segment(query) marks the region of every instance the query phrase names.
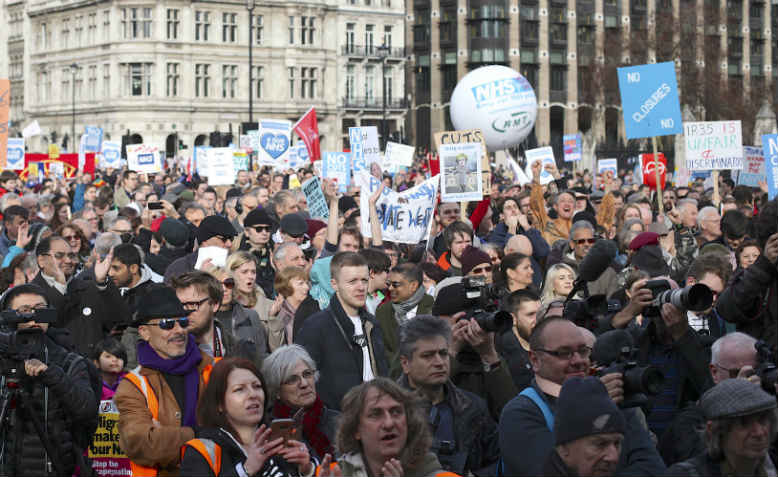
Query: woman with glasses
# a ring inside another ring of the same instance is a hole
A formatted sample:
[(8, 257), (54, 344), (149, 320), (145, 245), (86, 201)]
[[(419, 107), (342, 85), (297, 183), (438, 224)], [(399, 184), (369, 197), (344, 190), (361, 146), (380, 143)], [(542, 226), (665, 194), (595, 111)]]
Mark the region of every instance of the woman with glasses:
[(82, 266), (88, 259), (91, 252), (89, 241), (86, 238), (82, 230), (71, 222), (66, 222), (57, 229), (55, 231), (55, 235), (59, 235), (68, 242), (72, 249), (77, 255), (79, 263)]
[(339, 414), (337, 411), (327, 408), (319, 397), (316, 390), (316, 382), (319, 376), (316, 368), (316, 364), (305, 349), (298, 345), (287, 345), (277, 349), (264, 361), (262, 371), (267, 383), (267, 398), (272, 404), (272, 418), (290, 418), (295, 420), (300, 431), (298, 438), (310, 448), (313, 456), (321, 461), (326, 453), (333, 453), (333, 445), (335, 441), (336, 421)]
[(274, 287), (278, 294), (283, 300), (275, 317), (283, 327), (283, 333), (282, 344), (293, 344), (294, 317), (296, 312), (300, 305), (306, 298), (310, 289), (310, 281), (308, 272), (304, 269), (300, 267), (287, 267), (282, 270), (275, 276)]

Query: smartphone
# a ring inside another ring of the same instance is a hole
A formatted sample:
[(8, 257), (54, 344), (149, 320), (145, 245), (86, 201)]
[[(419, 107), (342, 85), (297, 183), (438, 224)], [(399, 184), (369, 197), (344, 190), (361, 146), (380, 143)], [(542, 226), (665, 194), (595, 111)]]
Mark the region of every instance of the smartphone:
[(294, 439), (297, 430), (295, 421), (292, 419), (274, 419), (271, 423), (271, 435), (269, 439), (271, 441), (275, 440), (282, 436), (284, 445), (290, 439)]
[(162, 203), (160, 202), (149, 202), (147, 205), (149, 210), (162, 210), (164, 207)]

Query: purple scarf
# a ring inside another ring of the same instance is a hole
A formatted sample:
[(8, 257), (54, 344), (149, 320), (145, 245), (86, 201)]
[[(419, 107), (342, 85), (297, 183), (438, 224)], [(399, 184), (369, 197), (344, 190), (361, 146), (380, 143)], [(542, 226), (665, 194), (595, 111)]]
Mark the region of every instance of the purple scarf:
[(198, 398), (199, 379), (198, 366), (202, 359), (199, 348), (196, 344), (194, 336), (189, 333), (185, 355), (178, 358), (172, 359), (162, 359), (146, 341), (138, 342), (137, 351), (138, 362), (141, 366), (157, 370), (163, 373), (181, 376), (185, 376), (185, 387), (186, 391), (184, 412), (182, 421), (184, 426), (192, 427), (196, 426), (196, 409)]

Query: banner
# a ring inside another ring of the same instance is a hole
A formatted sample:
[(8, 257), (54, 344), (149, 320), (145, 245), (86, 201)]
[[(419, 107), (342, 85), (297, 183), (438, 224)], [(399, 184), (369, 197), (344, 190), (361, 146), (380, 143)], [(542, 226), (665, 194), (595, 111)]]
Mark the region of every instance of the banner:
[(564, 162), (574, 162), (582, 160), (582, 139), (581, 134), (572, 134), (570, 135), (564, 135), (563, 138)]
[(530, 180), (534, 179), (533, 173), (531, 167), (533, 163), (539, 160), (542, 161), (543, 165), (540, 176), (540, 184), (545, 185), (553, 181), (554, 179), (552, 174), (545, 170), (545, 164), (556, 165), (553, 149), (549, 146), (527, 150), (525, 153), (526, 159), (525, 174)]
[(104, 141), (102, 144), (102, 156), (103, 160), (101, 166), (103, 168), (119, 168), (121, 160), (121, 143), (112, 141)]
[(325, 152), (322, 161), (321, 177), (335, 180), (341, 193), (345, 193), (350, 185), (351, 169), (351, 158), (353, 153), (339, 152)]
[[(485, 195), (489, 195), (491, 191), (491, 171), (486, 143), (481, 129), (469, 129), (467, 130), (446, 131), (435, 133), (433, 136), (436, 148), (439, 154), (441, 145), (446, 144), (466, 143), (477, 142), (482, 144), (481, 168), (482, 186)], [(430, 174), (435, 175), (433, 170)], [(432, 166), (432, 159), (429, 164)]]
[(776, 193), (778, 192), (778, 134), (771, 134), (769, 135), (763, 135), (762, 139), (766, 177), (768, 188), (768, 198), (771, 200), (776, 197)]
[(6, 169), (20, 171), (24, 169), (25, 143), (24, 138), (9, 138), (7, 145), (7, 160)]
[[(655, 163), (653, 154), (641, 154), (641, 165), (642, 183), (649, 186), (651, 190), (656, 190), (656, 180)], [(667, 170), (667, 162), (663, 153), (658, 153), (660, 180), (661, 186), (663, 190), (665, 189)], [(618, 177), (615, 174), (614, 177)]]
[(0, 170), (5, 169), (6, 167), (6, 159), (8, 139), (9, 118), (10, 100), (11, 102), (10, 89), (10, 83), (8, 79), (0, 79)]
[(758, 182), (765, 179), (766, 175), (765, 164), (765, 159), (761, 148), (749, 146), (743, 146), (744, 164), (744, 168), (739, 172), (736, 184), (759, 188)]
[(37, 120), (35, 120), (23, 129), (22, 134), (23, 138), (33, 137), (41, 134), (40, 126)]
[(667, 135), (681, 134), (683, 130), (675, 67), (673, 62), (660, 63), (623, 67), (618, 68), (617, 73), (626, 135), (627, 139), (635, 139)]
[(128, 169), (141, 173), (155, 173), (162, 172), (162, 164), (160, 160), (158, 147), (154, 146), (142, 144), (126, 145)]
[(286, 161), (289, 150), (291, 137), (291, 122), (286, 120), (267, 120), (259, 120), (259, 143), (257, 151), (257, 161), (260, 166), (275, 166)]
[(317, 118), (315, 108), (311, 107), (300, 119), (293, 127), (294, 130), (303, 141), (305, 144), (309, 153), (309, 156), (312, 161), (319, 160), (321, 157), (320, 144)]
[[(380, 148), (379, 146), (377, 129), (374, 125), (364, 127), (349, 127), (349, 140), (350, 144), (352, 169), (355, 176), (362, 171), (367, 171), (380, 179), (382, 174), (380, 170), (381, 166)], [(372, 164), (376, 162), (379, 171), (372, 170)]]
[(234, 167), (234, 149), (229, 147), (223, 147), (219, 148), (212, 148), (208, 150), (204, 157), (207, 162), (205, 169), (207, 172), (208, 184), (212, 186), (219, 185), (231, 185), (235, 183), (236, 173)]
[(308, 210), (311, 218), (320, 218), (326, 221), (329, 216), (329, 207), (323, 192), (321, 180), (315, 174), (314, 176), (302, 183), (302, 190), (306, 198)]
[[(64, 171), (64, 177), (69, 178), (75, 177), (78, 165), (78, 154), (71, 153), (61, 154), (57, 154), (56, 158), (48, 154), (34, 153), (27, 153), (24, 157), (25, 164), (24, 169), (19, 175), (23, 181), (28, 181), (27, 176), (35, 176), (39, 174), (44, 177), (54, 173), (57, 170)], [(95, 169), (95, 153), (87, 153), (84, 169), (84, 173), (94, 175)]]
[(130, 460), (120, 447), (118, 428), (119, 412), (112, 399), (100, 401), (98, 426), (88, 450), (87, 458), (92, 459), (92, 468), (98, 476), (105, 477), (131, 476)]
[[(435, 176), (408, 190), (398, 193), (388, 188), (384, 189), (376, 204), (378, 218), (381, 228), (383, 240), (400, 243), (417, 244), (428, 239), (434, 218), (434, 212), (437, 194), (439, 176)], [(360, 199), (360, 206), (362, 233), (365, 237), (372, 237), (371, 226), (369, 219), (369, 198), (380, 186), (381, 180), (367, 174), (360, 174), (354, 177), (357, 183), (361, 188)]]
[(741, 122), (737, 121), (694, 122), (684, 123), (684, 137), (686, 153), (686, 165), (690, 171), (701, 170), (743, 169), (743, 152)]
[(481, 201), (483, 197), (481, 170), (481, 145), (477, 143), (460, 143), (458, 144), (444, 144), (440, 146), (441, 176), (441, 202)]

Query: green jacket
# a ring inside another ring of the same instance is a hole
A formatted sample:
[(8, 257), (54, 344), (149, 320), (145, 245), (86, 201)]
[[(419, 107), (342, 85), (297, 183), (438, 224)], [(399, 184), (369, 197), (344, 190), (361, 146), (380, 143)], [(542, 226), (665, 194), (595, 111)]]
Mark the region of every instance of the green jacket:
[[(376, 311), (376, 318), (383, 334), (385, 352), (390, 364), (390, 376), (395, 379), (402, 375), (399, 357), (399, 323), (395, 317), (395, 313), (391, 302), (387, 301), (379, 306)], [(430, 314), (434, 303), (434, 298), (426, 293), (417, 306), (416, 315)]]
[[(361, 453), (349, 453), (341, 456), (338, 460), (338, 463), (344, 476), (355, 477), (370, 477)], [(410, 472), (406, 471), (404, 477), (435, 477), (439, 474), (444, 472), (437, 458), (433, 453), (428, 451), (425, 456), (424, 460), (417, 470)]]

